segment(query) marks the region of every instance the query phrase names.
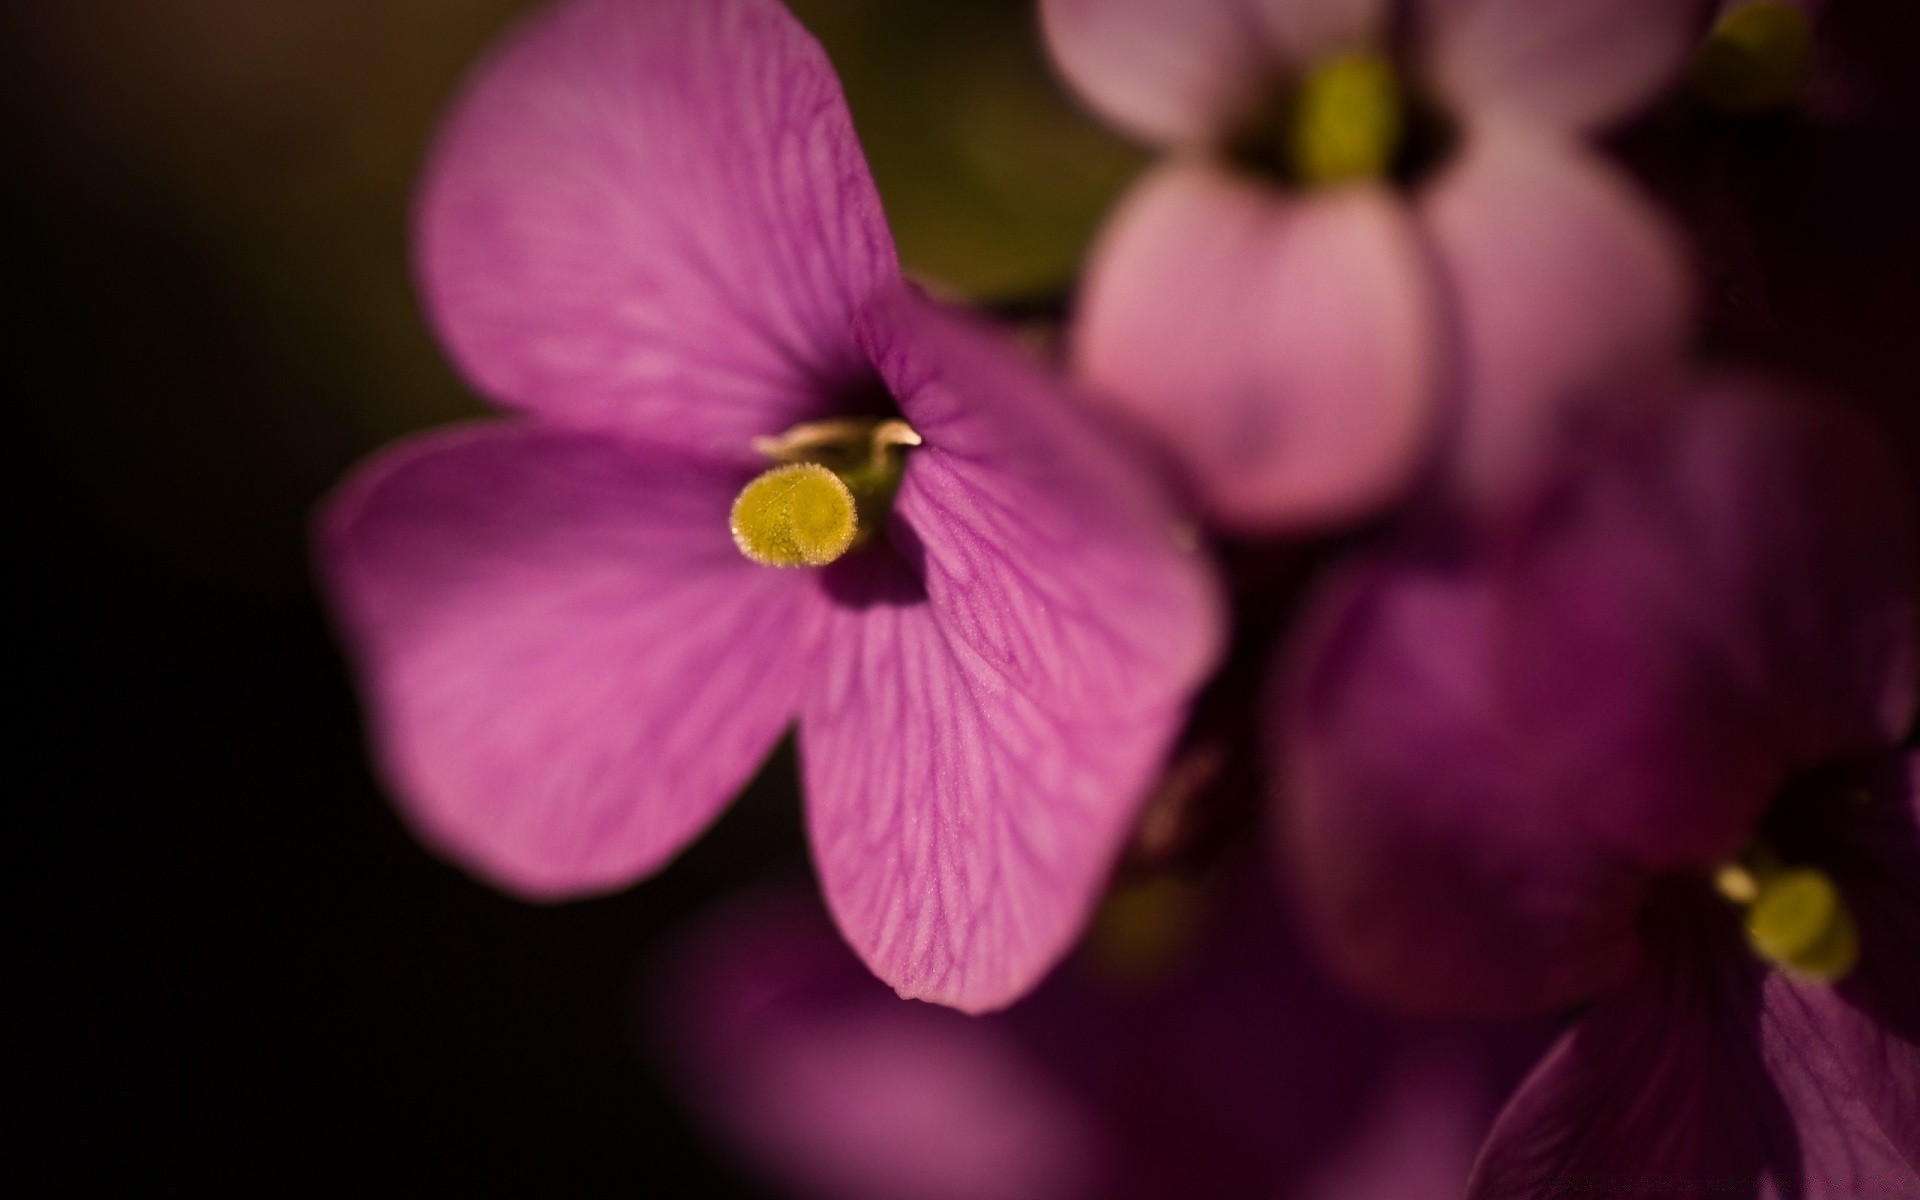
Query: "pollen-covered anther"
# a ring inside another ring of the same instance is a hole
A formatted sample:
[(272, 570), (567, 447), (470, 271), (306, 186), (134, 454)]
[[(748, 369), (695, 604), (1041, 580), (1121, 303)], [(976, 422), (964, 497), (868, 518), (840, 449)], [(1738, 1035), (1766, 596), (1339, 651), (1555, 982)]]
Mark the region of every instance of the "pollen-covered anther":
[(1386, 58), (1374, 53), (1348, 53), (1325, 60), (1304, 75), (1295, 98), (1289, 134), (1289, 152), (1294, 171), (1303, 182), (1321, 184), (1383, 177), (1392, 166), (1403, 136), (1401, 91), (1393, 66)]
[(1843, 896), (1825, 873), (1808, 867), (1788, 867), (1756, 876), (1752, 899), (1746, 906), (1745, 921), (1749, 942), (1758, 956), (1793, 974), (1830, 984), (1844, 978), (1858, 961), (1859, 941), (1857, 926)]
[(1700, 95), (1716, 107), (1732, 113), (1753, 113), (1786, 106), (1797, 100), (1803, 92), (1811, 63), (1813, 34), (1809, 17), (1799, 5), (1785, 0), (1749, 0), (1729, 8), (1716, 23), (1696, 55), (1693, 70), (1693, 85)]
[(780, 567), (824, 566), (839, 559), (853, 546), (859, 527), (858, 506), (851, 490), (836, 473), (817, 463), (804, 462), (778, 465), (752, 480), (735, 499), (730, 516), (730, 529), (741, 554), (761, 565)]

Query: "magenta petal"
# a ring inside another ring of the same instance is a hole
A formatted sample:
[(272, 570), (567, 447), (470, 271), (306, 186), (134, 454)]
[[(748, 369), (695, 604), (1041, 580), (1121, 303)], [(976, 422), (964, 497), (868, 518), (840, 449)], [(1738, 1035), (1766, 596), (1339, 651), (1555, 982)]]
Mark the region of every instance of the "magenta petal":
[[(1657, 942), (1643, 971), (1628, 985), (1606, 997), (1548, 1054), (1496, 1123), (1467, 1192), (1470, 1200), (1530, 1200), (1560, 1194), (1605, 1198), (1643, 1195), (1650, 1183), (1683, 1200), (1724, 1196), (1795, 1196), (1802, 1168), (1792, 1116), (1758, 1053), (1762, 975), (1731, 915), (1712, 895), (1689, 893), (1667, 902), (1648, 925)], [(1815, 1192), (1824, 1199), (1859, 1192)]]
[(1811, 857), (1841, 885), (1860, 930), (1861, 959), (1837, 989), (1780, 982), (1769, 987), (1764, 1048), (1771, 1069), (1795, 1101), (1804, 1141), (1814, 1148), (1809, 1157), (1844, 1163), (1856, 1138), (1868, 1145), (1884, 1140), (1905, 1160), (1907, 1187), (1920, 1195), (1920, 963), (1914, 952), (1920, 945), (1920, 755), (1905, 751), (1857, 782), (1860, 788), (1806, 797), (1796, 832), (1812, 849)]
[(1422, 211), (1453, 292), (1464, 355), (1465, 384), (1458, 472), (1470, 494), (1484, 501), (1509, 499), (1532, 484), (1554, 452), (1575, 441), (1677, 358), (1689, 320), (1692, 296), (1681, 242), (1665, 220), (1628, 181), (1597, 158), (1564, 141), (1509, 130), (1474, 135), (1461, 162), (1436, 184)]
[(1609, 798), (1563, 730), (1535, 722), (1533, 709), (1510, 694), (1504, 673), (1506, 610), (1499, 580), (1466, 572), (1378, 562), (1356, 565), (1324, 589), (1300, 626), (1279, 713), (1280, 810), (1285, 863), (1308, 922), (1336, 970), (1365, 992), (1412, 1011), (1505, 1013), (1549, 1010), (1582, 999), (1627, 971), (1638, 953), (1632, 926), (1646, 887), (1644, 873), (1596, 839), (1576, 817), (1582, 805)]
[(1080, 374), (1172, 449), (1216, 517), (1236, 526), (1267, 530), (1318, 526), (1360, 517), (1399, 496), (1425, 459), (1435, 424), (1436, 318), (1429, 273), (1407, 212), (1381, 190), (1352, 187), (1301, 201), (1206, 166), (1180, 164), (1161, 170), (1133, 193), (1096, 248), (1083, 289), (1072, 349)]
[(978, 1019), (895, 998), (863, 971), (816, 909), (784, 896), (753, 897), (699, 923), (668, 960), (658, 1039), (705, 1118), (789, 1189), (839, 1200), (1097, 1196), (1104, 1200), (1456, 1200), (1499, 1091), (1541, 1044), (1534, 1031), (1422, 1029), (1384, 1019), (1323, 980), (1274, 914), (1263, 880), (1244, 879), (1196, 895), (1192, 934), (1169, 960), (1123, 972), (1092, 948), (1063, 965), (1037, 994), (1007, 1013)]
[(912, 453), (895, 506), (895, 524), (945, 633), (1005, 678), (1005, 685), (1064, 715), (1096, 721), (1181, 705), (1213, 666), (1224, 635), (1223, 605), (1210, 561), (1194, 547), (1194, 534), (1146, 463), (1005, 336), (901, 290), (875, 302), (861, 322), (861, 338), (925, 445)]
[(845, 596), (803, 713), (801, 743), (814, 847), (830, 905), (845, 934), (877, 974), (905, 994), (976, 1011), (1003, 1006), (1030, 989), (1076, 938), (1221, 639), (1220, 601), (1205, 561), (1181, 543), (1170, 512), (1143, 472), (1014, 349), (904, 293), (871, 313), (862, 333), (925, 445), (912, 452), (890, 530), (899, 578), (868, 597)]
[(1769, 802), (1791, 774), (1881, 747), (1912, 711), (1913, 591), (1900, 484), (1879, 446), (1832, 411), (1789, 405), (1728, 381), (1691, 400), (1669, 422), (1569, 488), (1525, 531), (1447, 558), (1385, 560), (1350, 568), (1302, 627), (1282, 715), (1287, 831), (1310, 914), (1350, 976), (1402, 1002), (1503, 1006), (1571, 1002), (1627, 960), (1638, 880), (1675, 871), (1708, 871), (1744, 850)]
[(768, 1178), (806, 1195), (841, 1200), (1072, 1200), (1103, 1193), (1101, 1171), (1110, 1155), (1094, 1116), (1021, 1047), (1006, 1026), (899, 1000), (863, 973), (817, 908), (780, 894), (738, 901), (691, 932), (672, 965), (662, 1043), (703, 1117), (742, 1148)]
[(428, 437), (386, 452), (337, 492), (324, 517), (321, 566), (369, 693), (371, 734), (388, 780), (423, 835), (456, 860), (509, 890), (544, 898), (619, 887), (657, 868), (697, 834), (745, 783), (792, 717), (819, 600), (805, 576), (753, 566), (739, 556), (726, 531), (738, 475), (691, 467), (681, 458), (578, 433), (497, 424)]
[(1078, 938), (1183, 715), (1178, 705), (1105, 720), (1041, 706), (949, 632), (929, 605), (876, 605), (838, 618), (828, 633), (835, 647), (803, 707), (801, 734), (810, 833), (827, 900), (840, 928), (872, 970), (902, 994), (976, 1012), (1002, 1008), (1030, 990)]
[(1624, 117), (1676, 77), (1704, 24), (1706, 5), (1699, 0), (1424, 0), (1430, 72), (1442, 94), (1463, 112), (1566, 127), (1591, 127)]
[(473, 384), (499, 402), (573, 423), (622, 428), (705, 453), (743, 457), (749, 440), (814, 414), (863, 366), (848, 334), (853, 313), (873, 287), (898, 276), (893, 247), (836, 78), (819, 47), (776, 0), (565, 0), (521, 23), (477, 70), (441, 132), (417, 201), (418, 272), (432, 321)]
[[(1814, 402), (1754, 378), (1722, 374), (1699, 387), (1656, 469), (1672, 490), (1666, 503), (1678, 524), (1671, 554), (1692, 579), (1692, 644), (1712, 644), (1752, 698), (1760, 731), (1790, 768), (1809, 769), (1895, 744), (1908, 732), (1916, 712), (1916, 602), (1920, 601), (1911, 485), (1879, 431), (1855, 420), (1843, 406)], [(1607, 586), (1591, 576), (1567, 584), (1591, 595)]]
[(1761, 968), (1748, 952), (1730, 911), (1703, 893), (1668, 906), (1653, 917), (1648, 970), (1622, 991), (1604, 999), (1540, 1065), (1496, 1124), (1468, 1192), (1470, 1200), (1526, 1200), (1559, 1193), (1611, 1198), (1645, 1195), (1650, 1185), (1677, 1197), (1804, 1196), (1811, 1200), (1920, 1195), (1920, 1112), (1914, 1104), (1920, 1057), (1912, 1040), (1876, 1025), (1826, 985), (1797, 982)]

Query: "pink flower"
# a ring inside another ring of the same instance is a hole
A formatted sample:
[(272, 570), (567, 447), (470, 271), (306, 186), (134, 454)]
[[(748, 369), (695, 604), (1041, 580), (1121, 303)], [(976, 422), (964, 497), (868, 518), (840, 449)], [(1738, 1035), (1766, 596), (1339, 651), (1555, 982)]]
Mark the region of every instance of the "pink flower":
[(1705, 13), (1694, 0), (1428, 0), (1394, 9), (1383, 0), (1041, 0), (1046, 33), (1059, 66), (1090, 103), (1116, 124), (1171, 153), (1127, 198), (1092, 253), (1072, 345), (1081, 374), (1171, 447), (1217, 519), (1245, 529), (1281, 530), (1355, 518), (1402, 496), (1445, 440), (1449, 478), (1475, 500), (1500, 499), (1525, 482), (1546, 450), (1618, 396), (1601, 379), (1657, 371), (1682, 343), (1691, 294), (1677, 238), (1621, 174), (1585, 149), (1582, 138), (1646, 101), (1683, 63)]
[(447, 119), (418, 199), (418, 274), (434, 326), (469, 379), (516, 418), (424, 437), (376, 456), (328, 502), (321, 533), (324, 577), (365, 684), (378, 762), (422, 837), (496, 885), (545, 899), (616, 889), (657, 869), (701, 832), (797, 720), (809, 825), (825, 893), (842, 930), (874, 970), (903, 993), (975, 1010), (1005, 1004), (1032, 985), (1076, 937), (1220, 636), (1211, 575), (1175, 541), (1173, 519), (1156, 490), (1016, 350), (907, 290), (837, 82), (819, 47), (775, 0), (570, 0), (531, 17), (488, 56)]

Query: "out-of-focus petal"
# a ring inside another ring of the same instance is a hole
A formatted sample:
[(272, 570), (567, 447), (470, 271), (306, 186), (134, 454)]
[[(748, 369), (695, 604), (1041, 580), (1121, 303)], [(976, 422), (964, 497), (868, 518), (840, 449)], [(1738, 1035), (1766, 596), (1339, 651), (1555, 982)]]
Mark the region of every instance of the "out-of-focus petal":
[(1284, 777), (1279, 797), (1283, 858), (1307, 920), (1337, 972), (1371, 995), (1415, 1011), (1542, 1012), (1582, 999), (1627, 971), (1636, 956), (1633, 922), (1646, 886), (1641, 871), (1593, 837), (1577, 816), (1581, 803), (1611, 803), (1611, 758), (1583, 755), (1585, 729), (1542, 724), (1507, 692), (1503, 634), (1506, 603), (1497, 580), (1472, 573), (1383, 562), (1357, 565), (1326, 587), (1302, 622), (1281, 705), (1278, 750)]
[(1483, 503), (1507, 502), (1536, 482), (1547, 460), (1647, 390), (1638, 386), (1678, 361), (1693, 302), (1682, 243), (1664, 219), (1622, 175), (1570, 143), (1510, 127), (1474, 129), (1459, 163), (1435, 183), (1421, 210), (1451, 288), (1464, 373), (1456, 470), (1469, 495)]
[(1697, 0), (1423, 0), (1428, 70), (1440, 92), (1459, 112), (1476, 117), (1486, 113), (1563, 127), (1593, 127), (1624, 117), (1677, 77), (1704, 26), (1706, 4)]
[(1065, 963), (1036, 995), (1004, 1014), (974, 1019), (897, 999), (870, 978), (812, 907), (776, 896), (740, 901), (694, 927), (667, 961), (658, 1038), (706, 1120), (758, 1158), (771, 1177), (809, 1194), (893, 1200), (1051, 1195), (1123, 1200), (1240, 1200), (1251, 1196), (1321, 1200), (1446, 1200), (1457, 1195), (1499, 1095), (1544, 1044), (1538, 1031), (1414, 1027), (1379, 1015), (1321, 977), (1287, 928), (1264, 879), (1243, 876), (1198, 895), (1191, 934), (1174, 957), (1142, 975), (1117, 975), (1092, 952)]
[(1841, 412), (1794, 402), (1750, 381), (1726, 376), (1695, 389), (1669, 419), (1589, 476), (1507, 572), (1507, 695), (1543, 729), (1580, 730), (1556, 738), (1576, 774), (1583, 755), (1607, 791), (1586, 793), (1577, 815), (1605, 843), (1653, 870), (1706, 869), (1741, 852), (1775, 791), (1793, 774), (1884, 746), (1903, 731), (1912, 715), (1915, 601), (1908, 502), (1885, 450)]
[(831, 908), (856, 950), (901, 993), (975, 1011), (1003, 1006), (1033, 987), (1078, 935), (1198, 685), (1212, 665), (1222, 638), (1221, 602), (1206, 562), (1182, 542), (1172, 514), (1150, 476), (1013, 347), (903, 291), (869, 311), (861, 335), (925, 444), (911, 452), (884, 550), (839, 572), (841, 606), (818, 681), (804, 705), (801, 742), (815, 849)]
[[(1693, 601), (1688, 643), (1712, 647), (1750, 698), (1760, 731), (1789, 770), (1804, 770), (1893, 744), (1912, 726), (1916, 703), (1916, 639), (1920, 637), (1920, 590), (1911, 488), (1885, 438), (1838, 405), (1823, 403), (1756, 377), (1722, 373), (1693, 390), (1686, 412), (1640, 467), (1638, 505), (1654, 503), (1670, 514), (1673, 573), (1690, 581)], [(1607, 584), (1591, 577), (1567, 585), (1592, 594)]]
[(1099, 113), (1124, 130), (1150, 141), (1169, 143), (1210, 143), (1223, 139), (1243, 110), (1258, 102), (1261, 90), (1281, 71), (1280, 51), (1260, 17), (1257, 0), (1041, 0), (1040, 13), (1045, 41), (1060, 72)]
[(449, 115), (423, 180), (417, 208), (418, 273), (429, 314), (456, 360), (480, 390), (499, 402), (564, 421), (639, 431), (649, 438), (711, 454), (745, 458), (749, 440), (821, 412), (864, 366), (849, 336), (853, 313), (875, 286), (898, 276), (891, 239), (836, 79), (821, 49), (776, 0), (566, 0), (525, 20), (482, 64)]
[(796, 712), (802, 665), (814, 648), (818, 594), (805, 575), (753, 566), (742, 558), (726, 533), (730, 504), (744, 477), (692, 466), (682, 457), (585, 434), (498, 424), (428, 437), (389, 451), (366, 467), (329, 502), (321, 532), (321, 569), (368, 688), (371, 732), (379, 760), (405, 810), (428, 841), (503, 888), (550, 898), (619, 887), (657, 868), (697, 834), (744, 784)]
[(1549, 1005), (1575, 1000), (1626, 960), (1638, 880), (1671, 871), (1708, 870), (1743, 851), (1773, 795), (1794, 773), (1881, 746), (1912, 714), (1913, 601), (1905, 500), (1881, 449), (1837, 413), (1789, 404), (1732, 380), (1714, 384), (1552, 501), (1530, 527), (1447, 557), (1387, 559), (1350, 568), (1304, 625), (1284, 707), (1285, 807), (1296, 873), (1333, 954), (1359, 982), (1408, 1004)]
[(1164, 169), (1137, 188), (1097, 245), (1082, 292), (1072, 349), (1080, 375), (1170, 448), (1215, 516), (1235, 526), (1263, 530), (1313, 527), (1356, 518), (1398, 497), (1425, 460), (1436, 424), (1436, 309), (1419, 242), (1402, 207), (1381, 190), (1355, 186), (1301, 202), (1207, 166), (1179, 164)]
[(703, 1117), (742, 1147), (766, 1176), (805, 1195), (840, 1200), (1074, 1200), (1096, 1194), (1110, 1150), (1083, 1103), (1025, 1054), (1005, 1026), (898, 1000), (861, 971), (818, 908), (794, 898), (768, 895), (737, 902), (692, 931), (671, 963), (661, 1041)]
[(1485, 1070), (1463, 1053), (1427, 1048), (1425, 1053), (1405, 1055), (1365, 1120), (1357, 1123), (1343, 1147), (1299, 1189), (1296, 1200), (1456, 1200), (1486, 1131), (1490, 1100)]
[[(1732, 913), (1709, 895), (1693, 895), (1680, 912), (1669, 906), (1649, 919), (1648, 967), (1629, 987), (1602, 999), (1537, 1069), (1500, 1118), (1476, 1169), (1469, 1200), (1526, 1200), (1558, 1192), (1605, 1197), (1641, 1195), (1651, 1179), (1675, 1196), (1703, 1198), (1730, 1193), (1765, 1196), (1855, 1197), (1908, 1195), (1920, 1190), (1920, 1114), (1914, 1098), (1920, 1058), (1910, 1032), (1890, 1029), (1852, 1006), (1844, 991), (1764, 970), (1748, 951)], [(1901, 945), (1885, 952), (1895, 961), (1909, 952)]]

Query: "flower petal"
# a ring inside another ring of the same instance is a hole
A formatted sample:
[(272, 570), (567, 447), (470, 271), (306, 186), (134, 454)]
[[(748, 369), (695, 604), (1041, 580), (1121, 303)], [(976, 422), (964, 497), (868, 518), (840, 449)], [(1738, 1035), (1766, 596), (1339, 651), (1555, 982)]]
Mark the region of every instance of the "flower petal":
[(1762, 970), (1746, 948), (1730, 910), (1718, 909), (1714, 897), (1689, 892), (1647, 923), (1656, 943), (1636, 978), (1601, 1001), (1542, 1061), (1496, 1123), (1468, 1189), (1469, 1200), (1528, 1200), (1558, 1194), (1606, 1197), (1641, 1195), (1650, 1182), (1679, 1197), (1800, 1195), (1789, 1182), (1801, 1176), (1791, 1114), (1758, 1053)]
[(803, 708), (801, 744), (813, 841), (831, 910), (857, 952), (898, 991), (973, 1011), (1004, 1006), (1032, 987), (1075, 939), (1142, 803), (1192, 694), (1214, 662), (1222, 635), (1221, 603), (1205, 561), (1181, 543), (1172, 513), (1148, 474), (1014, 348), (904, 291), (877, 302), (862, 321), (862, 339), (925, 444), (911, 452), (888, 532), (890, 555), (869, 555), (836, 577), (841, 603), (820, 675)]
[(862, 317), (860, 338), (925, 444), (911, 454), (894, 510), (896, 539), (913, 551), (915, 569), (944, 630), (1016, 689), (1055, 712), (1093, 720), (1183, 705), (1211, 669), (1224, 639), (1224, 606), (1210, 561), (1194, 547), (1194, 534), (1147, 463), (1005, 336), (903, 290), (880, 296)]
[(1078, 937), (1184, 715), (1178, 702), (1120, 715), (1045, 705), (967, 644), (931, 603), (880, 602), (838, 613), (828, 635), (832, 650), (803, 705), (801, 744), (811, 838), (828, 903), (842, 931), (875, 973), (906, 995), (974, 1012), (1004, 1007), (1031, 989)]
[(1442, 96), (1464, 113), (1476, 117), (1488, 113), (1568, 128), (1598, 126), (1626, 116), (1677, 77), (1704, 26), (1706, 4), (1697, 0), (1424, 0), (1429, 72)]
[(862, 369), (849, 333), (853, 312), (875, 286), (898, 276), (892, 243), (836, 78), (819, 47), (776, 0), (564, 0), (519, 25), (480, 67), (446, 120), (417, 200), (418, 274), (432, 322), (476, 387), (499, 402), (566, 421), (637, 431), (656, 441), (741, 459), (750, 439), (818, 414)]
[(1264, 100), (1263, 91), (1277, 86), (1290, 58), (1366, 37), (1384, 24), (1384, 0), (1041, 0), (1041, 19), (1047, 45), (1059, 70), (1103, 117), (1149, 142), (1205, 144), (1222, 141), (1247, 110)]
[(1078, 373), (1169, 446), (1216, 517), (1235, 526), (1266, 531), (1322, 526), (1363, 516), (1400, 495), (1426, 459), (1436, 422), (1436, 314), (1422, 252), (1404, 209), (1382, 191), (1359, 186), (1301, 202), (1206, 166), (1177, 164), (1138, 186), (1097, 245), (1082, 290), (1072, 349)]
[(748, 779), (793, 715), (819, 601), (805, 576), (752, 566), (732, 546), (725, 523), (741, 475), (691, 466), (676, 456), (579, 433), (497, 424), (424, 438), (376, 458), (330, 500), (321, 532), (322, 571), (368, 691), (372, 734), (384, 773), (424, 838), (501, 887), (532, 896), (551, 897), (616, 888), (656, 869), (698, 834)]
[(1066, 1200), (1098, 1194), (1109, 1149), (1085, 1106), (1025, 1053), (1005, 1026), (897, 999), (861, 970), (818, 908), (781, 894), (738, 900), (691, 931), (672, 960), (660, 1041), (704, 1118), (743, 1149), (770, 1180), (809, 1195), (857, 1200)]
[(1687, 519), (1677, 553), (1689, 562), (1697, 605), (1696, 641), (1713, 640), (1760, 709), (1763, 733), (1792, 770), (1810, 769), (1895, 744), (1907, 734), (1916, 714), (1916, 605), (1920, 600), (1920, 539), (1914, 527), (1912, 489), (1885, 438), (1837, 404), (1817, 402), (1757, 378), (1723, 373), (1698, 387), (1679, 435), (1669, 439), (1660, 471), (1675, 490), (1670, 508)]
[(1791, 774), (1880, 746), (1912, 711), (1912, 567), (1898, 479), (1878, 446), (1831, 411), (1788, 405), (1730, 381), (1709, 387), (1658, 428), (1570, 486), (1526, 528), (1447, 555), (1389, 557), (1351, 567), (1303, 625), (1280, 723), (1288, 784), (1283, 799), (1293, 865), (1316, 924), (1350, 977), (1404, 1003), (1500, 1007), (1570, 1003), (1630, 959), (1632, 913), (1647, 877), (1712, 868), (1743, 851), (1769, 802)]
[(1800, 982), (1761, 967), (1748, 951), (1730, 912), (1705, 895), (1688, 897), (1690, 914), (1669, 909), (1650, 922), (1648, 968), (1631, 985), (1602, 1000), (1541, 1064), (1498, 1121), (1469, 1187), (1469, 1200), (1520, 1200), (1560, 1193), (1600, 1196), (1641, 1196), (1651, 1181), (1675, 1196), (1707, 1197), (1726, 1194), (1855, 1197), (1914, 1194), (1920, 1187), (1914, 1079), (1920, 1078), (1920, 1056), (1912, 1040), (1871, 1023), (1826, 985)]
[(708, 1122), (764, 1166), (770, 1179), (810, 1194), (878, 1200), (1096, 1195), (1108, 1200), (1236, 1200), (1247, 1196), (1432, 1200), (1457, 1194), (1492, 1114), (1492, 1099), (1543, 1043), (1530, 1031), (1415, 1027), (1380, 1016), (1321, 978), (1285, 926), (1265, 880), (1241, 873), (1222, 888), (1179, 889), (1193, 922), (1166, 960), (1123, 968), (1092, 950), (1065, 963), (1033, 997), (1006, 1013), (978, 1020), (893, 997), (861, 968), (817, 910), (783, 894), (741, 900), (695, 926), (667, 960), (657, 1039)]
[(1279, 796), (1284, 859), (1308, 921), (1337, 972), (1371, 995), (1416, 1011), (1518, 1012), (1551, 1010), (1582, 998), (1627, 971), (1637, 954), (1632, 925), (1646, 886), (1642, 874), (1568, 814), (1591, 797), (1589, 763), (1573, 753), (1536, 753), (1555, 746), (1556, 729), (1533, 724), (1534, 712), (1504, 692), (1504, 598), (1496, 581), (1473, 573), (1377, 561), (1356, 565), (1325, 587), (1300, 625), (1280, 708), (1277, 746), (1284, 777)]
[(1662, 216), (1623, 178), (1598, 159), (1565, 142), (1507, 129), (1476, 129), (1460, 163), (1438, 181), (1421, 209), (1452, 290), (1464, 359), (1464, 400), (1456, 470), (1469, 495), (1481, 501), (1507, 501), (1537, 480), (1544, 461), (1647, 388), (1637, 386), (1677, 362), (1691, 313), (1692, 299), (1681, 242)]
[(1859, 930), (1860, 959), (1853, 971), (1835, 988), (1778, 980), (1769, 984), (1764, 1048), (1770, 1068), (1792, 1098), (1809, 1158), (1843, 1164), (1859, 1159), (1850, 1147), (1885, 1142), (1904, 1160), (1905, 1172), (1888, 1175), (1920, 1193), (1920, 968), (1913, 951), (1920, 943), (1920, 755), (1902, 751), (1851, 789), (1817, 798), (1797, 815), (1793, 845), (1840, 885)]

